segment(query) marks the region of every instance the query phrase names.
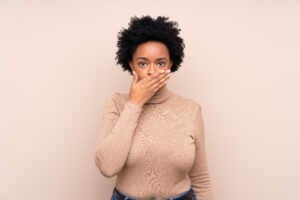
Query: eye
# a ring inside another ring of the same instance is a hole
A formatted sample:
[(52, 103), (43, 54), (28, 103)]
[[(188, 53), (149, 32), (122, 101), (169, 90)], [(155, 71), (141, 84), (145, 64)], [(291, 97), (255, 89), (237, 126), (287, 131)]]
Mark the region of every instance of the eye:
[(158, 63), (162, 63), (164, 64), (160, 66), (163, 66), (165, 65), (165, 62), (160, 62)]
[(140, 64), (143, 63), (145, 64), (145, 62), (139, 62), (138, 65), (141, 66)]

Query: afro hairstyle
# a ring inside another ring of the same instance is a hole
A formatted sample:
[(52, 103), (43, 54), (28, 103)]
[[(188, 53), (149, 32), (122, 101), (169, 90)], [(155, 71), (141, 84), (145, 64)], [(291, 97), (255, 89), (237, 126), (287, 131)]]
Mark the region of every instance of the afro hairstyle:
[(178, 28), (178, 23), (175, 21), (167, 21), (170, 17), (159, 16), (155, 19), (151, 18), (151, 16), (147, 15), (139, 18), (135, 16), (131, 18), (128, 29), (122, 28), (118, 33), (118, 40), (117, 44), (118, 50), (116, 54), (115, 60), (117, 60), (117, 64), (120, 64), (124, 71), (128, 70), (131, 75), (133, 74), (128, 62), (132, 60), (132, 56), (136, 49), (139, 44), (149, 41), (156, 41), (164, 43), (167, 47), (170, 55), (170, 59), (173, 63), (170, 70), (173, 72), (177, 71), (183, 61), (184, 53), (183, 51), (185, 46), (184, 42), (182, 38), (178, 36), (181, 29)]

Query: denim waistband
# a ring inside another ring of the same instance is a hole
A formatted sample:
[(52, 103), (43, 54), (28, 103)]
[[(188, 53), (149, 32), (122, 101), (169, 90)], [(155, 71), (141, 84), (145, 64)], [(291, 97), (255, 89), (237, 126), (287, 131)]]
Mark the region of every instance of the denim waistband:
[[(194, 191), (192, 187), (189, 187), (191, 188), (187, 191), (175, 196), (170, 198), (162, 199), (160, 200), (175, 200), (185, 196), (187, 194), (192, 191), (193, 193), (193, 197), (195, 198), (192, 198), (196, 200)], [(140, 199), (136, 199), (129, 196), (127, 196), (115, 188), (114, 189), (113, 191), (117, 192), (117, 193), (125, 199), (128, 200), (138, 200)], [(157, 198), (153, 198), (154, 200)], [(151, 200), (150, 198), (149, 200)], [(114, 197), (114, 194), (113, 195)]]

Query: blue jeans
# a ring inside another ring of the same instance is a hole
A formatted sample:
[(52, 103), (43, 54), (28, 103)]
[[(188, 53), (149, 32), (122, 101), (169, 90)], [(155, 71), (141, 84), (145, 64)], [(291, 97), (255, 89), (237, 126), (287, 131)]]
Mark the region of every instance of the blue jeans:
[[(180, 198), (181, 197), (182, 197), (188, 193), (188, 192), (193, 191), (192, 199), (190, 200), (196, 200), (196, 195), (192, 187), (189, 190), (179, 195), (166, 199), (164, 200), (176, 200)], [(135, 199), (131, 197), (127, 196), (119, 191), (115, 188), (114, 187), (114, 191), (115, 191), (125, 198), (125, 200), (137, 200), (139, 199)], [(115, 196), (114, 195), (113, 193), (111, 199), (112, 200), (117, 200)]]

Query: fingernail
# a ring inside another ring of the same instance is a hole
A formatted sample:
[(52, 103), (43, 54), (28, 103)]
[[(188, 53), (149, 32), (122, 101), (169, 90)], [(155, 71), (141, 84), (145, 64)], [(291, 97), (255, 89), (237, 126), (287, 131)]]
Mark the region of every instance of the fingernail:
[(159, 71), (162, 73), (164, 73), (164, 70)]
[(167, 72), (170, 72), (170, 69), (168, 69)]

